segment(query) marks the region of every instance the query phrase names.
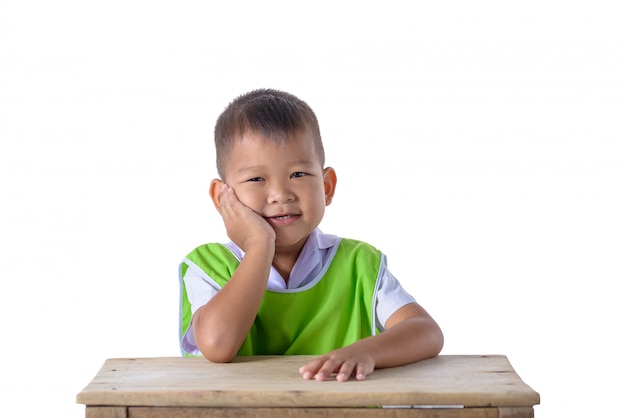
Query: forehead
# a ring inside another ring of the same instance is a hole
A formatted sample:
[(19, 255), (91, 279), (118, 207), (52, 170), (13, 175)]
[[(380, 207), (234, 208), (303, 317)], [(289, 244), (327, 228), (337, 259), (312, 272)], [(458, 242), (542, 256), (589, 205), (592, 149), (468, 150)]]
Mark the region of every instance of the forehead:
[(322, 163), (317, 153), (312, 135), (307, 132), (303, 133), (289, 134), (277, 138), (267, 136), (260, 133), (247, 133), (232, 142), (227, 161), (227, 165), (234, 163), (246, 163), (246, 160), (253, 160), (262, 161), (277, 157), (288, 160), (294, 158), (313, 161)]

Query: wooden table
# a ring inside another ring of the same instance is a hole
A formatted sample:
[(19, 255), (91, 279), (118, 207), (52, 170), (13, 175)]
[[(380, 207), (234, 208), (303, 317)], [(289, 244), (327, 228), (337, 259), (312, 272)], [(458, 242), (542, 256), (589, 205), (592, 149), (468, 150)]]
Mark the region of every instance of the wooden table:
[(185, 358), (181, 357), (108, 359), (94, 378), (77, 396), (77, 402), (86, 405), (86, 418), (273, 417), (345, 417), (364, 418), (388, 416), (392, 417), (483, 418), (533, 418), (533, 405), (539, 404), (539, 394), (522, 381), (504, 355), (441, 355), (435, 358), (404, 366), (377, 370), (364, 381), (350, 380), (346, 382), (303, 380), (297, 369), (313, 356), (273, 356), (239, 357), (230, 363), (220, 364), (211, 363), (202, 358)]

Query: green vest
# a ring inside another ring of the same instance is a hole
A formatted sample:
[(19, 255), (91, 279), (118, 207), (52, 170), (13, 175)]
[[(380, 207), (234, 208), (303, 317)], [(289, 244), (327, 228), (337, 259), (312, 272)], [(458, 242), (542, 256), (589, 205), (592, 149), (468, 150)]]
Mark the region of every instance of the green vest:
[[(261, 306), (249, 333), (237, 355), (321, 355), (377, 333), (374, 316), (375, 306), (375, 296), (381, 260), (380, 251), (366, 243), (345, 238), (340, 240), (326, 265), (327, 269), (320, 280), (302, 288), (280, 291), (266, 290)], [(181, 264), (181, 311), (180, 338), (184, 335), (191, 323), (191, 308), (182, 279), (190, 262), (195, 264), (220, 286), (224, 287), (241, 261), (228, 248), (220, 244), (207, 244), (194, 249)]]

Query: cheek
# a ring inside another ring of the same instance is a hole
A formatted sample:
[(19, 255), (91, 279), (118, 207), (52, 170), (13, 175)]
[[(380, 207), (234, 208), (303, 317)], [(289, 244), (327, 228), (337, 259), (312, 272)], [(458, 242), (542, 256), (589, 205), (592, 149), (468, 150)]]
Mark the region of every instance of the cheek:
[(240, 188), (239, 190), (235, 189), (237, 196), (241, 203), (258, 213), (262, 209), (264, 200), (260, 193), (256, 193), (248, 188)]
[(311, 196), (316, 196), (316, 199), (310, 199), (308, 203), (310, 207), (318, 213), (323, 214), (328, 203), (326, 197), (325, 193), (323, 188), (319, 189), (319, 187), (316, 191), (311, 191)]

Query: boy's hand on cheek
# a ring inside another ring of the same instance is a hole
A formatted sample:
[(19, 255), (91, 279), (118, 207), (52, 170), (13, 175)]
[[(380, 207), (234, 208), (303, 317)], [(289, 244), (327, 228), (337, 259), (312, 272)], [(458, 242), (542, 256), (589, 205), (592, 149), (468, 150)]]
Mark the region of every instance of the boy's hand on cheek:
[(267, 245), (268, 242), (274, 243), (276, 238), (275, 232), (265, 219), (241, 202), (236, 195), (234, 189), (224, 184), (220, 198), (220, 213), (224, 221), (228, 236), (241, 248), (246, 252), (253, 245), (257, 244)]

